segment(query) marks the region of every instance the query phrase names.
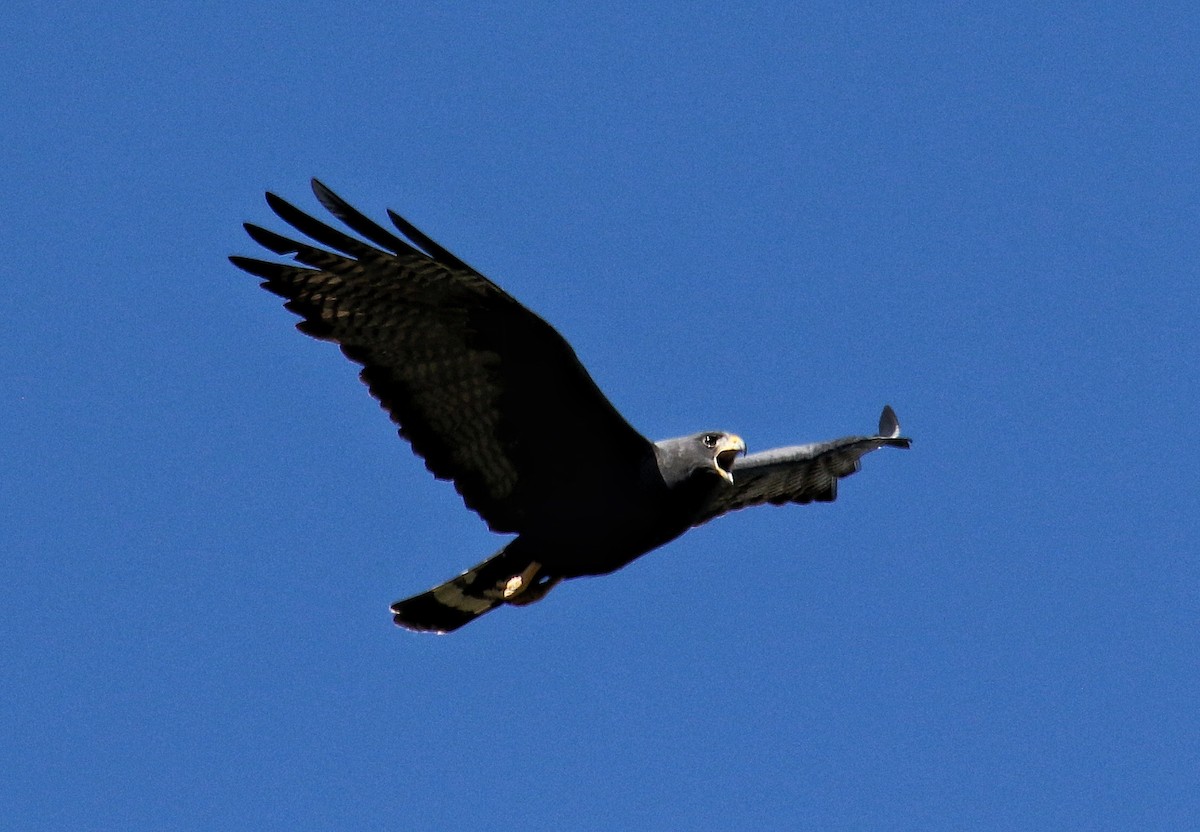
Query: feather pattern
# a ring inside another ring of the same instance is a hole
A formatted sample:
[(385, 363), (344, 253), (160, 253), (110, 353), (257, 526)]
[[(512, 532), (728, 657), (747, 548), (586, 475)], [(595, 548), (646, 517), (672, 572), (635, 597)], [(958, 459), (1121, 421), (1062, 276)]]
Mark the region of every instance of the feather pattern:
[(595, 478), (632, 476), (652, 449), (650, 443), (635, 431), (600, 392), (566, 341), (555, 330), (469, 266), (398, 217), (392, 218), (408, 242), (363, 216), (315, 179), (313, 188), (320, 202), (369, 243), (325, 224), (271, 193), (267, 197), (270, 207), (284, 221), (319, 245), (298, 241), (249, 223), (245, 227), (251, 238), (276, 255), (290, 255), (298, 265), (241, 257), (230, 258), (240, 268), (264, 279), (263, 287), (287, 300), (284, 306), (304, 319), (296, 326), (311, 337), (336, 342), (348, 357), (362, 365), (362, 379), (436, 477), (452, 480), (468, 506), (480, 514), (495, 532), (520, 532), (536, 519), (537, 510), (554, 502), (546, 497), (593, 489)]

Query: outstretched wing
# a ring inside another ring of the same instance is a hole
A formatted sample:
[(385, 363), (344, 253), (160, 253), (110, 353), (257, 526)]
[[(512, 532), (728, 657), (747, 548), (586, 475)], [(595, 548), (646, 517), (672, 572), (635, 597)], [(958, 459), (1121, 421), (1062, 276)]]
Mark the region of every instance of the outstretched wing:
[(304, 318), (296, 327), (308, 335), (339, 344), (346, 356), (364, 366), (360, 376), (435, 477), (452, 480), (467, 506), (479, 513), (494, 532), (521, 532), (572, 491), (592, 488), (596, 482), (632, 476), (653, 446), (629, 425), (596, 386), (567, 343), (551, 326), (392, 211), (387, 213), (403, 238), (371, 221), (315, 179), (312, 189), (324, 207), (367, 242), (326, 225), (269, 192), (266, 201), (279, 217), (324, 248), (287, 238), (250, 223), (244, 226), (254, 240), (277, 255), (291, 255), (300, 265), (233, 256), (235, 266), (264, 279), (263, 287), (286, 299), (285, 307)]
[(847, 437), (828, 442), (781, 448), (750, 455), (737, 460), (732, 467), (733, 485), (728, 488), (718, 489), (693, 523), (698, 525), (724, 513), (762, 503), (781, 505), (788, 503), (832, 502), (836, 497), (838, 480), (859, 470), (861, 456), (884, 446), (907, 448), (912, 444), (909, 438), (900, 436), (899, 423), (891, 406), (885, 406), (881, 415), (878, 435)]

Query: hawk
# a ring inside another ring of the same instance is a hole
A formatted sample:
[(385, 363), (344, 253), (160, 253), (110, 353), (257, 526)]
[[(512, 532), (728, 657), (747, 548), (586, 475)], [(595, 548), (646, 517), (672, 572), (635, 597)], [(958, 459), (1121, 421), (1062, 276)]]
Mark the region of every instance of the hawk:
[(274, 213), (313, 243), (298, 241), (250, 223), (243, 225), (251, 238), (274, 255), (291, 256), (293, 263), (232, 256), (232, 264), (256, 277), (302, 319), (296, 327), (307, 335), (336, 343), (347, 357), (362, 366), (361, 378), (435, 477), (451, 481), (464, 501), (494, 532), (517, 535), (495, 555), (435, 588), (393, 604), (395, 623), (414, 631), (451, 632), (498, 606), (532, 604), (565, 579), (610, 573), (716, 516), (753, 505), (834, 501), (839, 479), (858, 471), (860, 457), (883, 446), (909, 448), (891, 406), (884, 406), (877, 433), (748, 454), (742, 438), (718, 429), (652, 443), (633, 428), (600, 391), (565, 339), (545, 321), (394, 212), (387, 211), (395, 232), (371, 220), (314, 178), (312, 186), (318, 201), (357, 237), (326, 224), (271, 193), (265, 196)]

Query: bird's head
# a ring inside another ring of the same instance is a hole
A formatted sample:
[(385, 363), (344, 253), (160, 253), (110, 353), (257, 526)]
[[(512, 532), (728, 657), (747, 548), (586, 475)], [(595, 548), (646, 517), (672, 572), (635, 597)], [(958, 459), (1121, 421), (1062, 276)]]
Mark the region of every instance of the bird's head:
[(722, 432), (706, 432), (698, 436), (698, 441), (710, 458), (714, 471), (729, 483), (733, 482), (732, 472), (736, 457), (746, 452), (746, 446), (743, 440), (735, 434)]
[(707, 431), (689, 436), (657, 442), (661, 459), (660, 466), (668, 481), (678, 482), (697, 473), (716, 474), (729, 483), (733, 482), (733, 468), (736, 457), (746, 451), (745, 442), (735, 434), (719, 431)]

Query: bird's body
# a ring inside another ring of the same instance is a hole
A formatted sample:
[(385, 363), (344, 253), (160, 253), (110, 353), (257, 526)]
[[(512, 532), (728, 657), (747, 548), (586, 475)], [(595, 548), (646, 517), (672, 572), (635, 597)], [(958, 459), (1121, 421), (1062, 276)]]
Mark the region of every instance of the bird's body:
[(286, 299), (286, 307), (303, 317), (297, 328), (311, 336), (338, 343), (349, 358), (363, 365), (362, 378), (436, 477), (453, 481), (467, 506), (479, 513), (493, 531), (518, 535), (496, 555), (436, 588), (392, 605), (395, 622), (411, 629), (449, 632), (499, 605), (531, 603), (563, 579), (609, 573), (721, 513), (759, 503), (830, 501), (836, 496), (836, 480), (857, 470), (860, 456), (881, 446), (909, 447), (890, 408), (884, 409), (878, 434), (740, 456), (746, 449), (740, 437), (718, 430), (652, 443), (632, 428), (598, 389), (568, 344), (552, 327), (397, 215), (388, 214), (404, 239), (372, 222), (314, 179), (314, 192), (325, 207), (368, 242), (331, 228), (269, 193), (267, 201), (280, 217), (325, 248), (298, 242), (253, 225), (245, 225), (252, 238), (276, 254), (292, 254), (300, 266), (242, 257), (230, 258), (239, 267), (264, 279), (264, 287)]

